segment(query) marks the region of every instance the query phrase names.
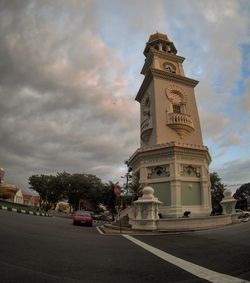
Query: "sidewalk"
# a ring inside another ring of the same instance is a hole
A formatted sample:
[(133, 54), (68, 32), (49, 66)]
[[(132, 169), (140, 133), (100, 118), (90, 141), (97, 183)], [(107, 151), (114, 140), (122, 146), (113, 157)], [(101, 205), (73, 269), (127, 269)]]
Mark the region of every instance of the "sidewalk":
[(27, 214), (32, 215), (40, 216), (44, 216), (49, 217), (50, 215), (48, 213), (44, 212), (36, 212), (28, 210), (17, 208), (13, 208), (2, 205), (0, 205), (0, 209), (12, 212)]
[(131, 228), (125, 227), (121, 227), (121, 229), (120, 231), (120, 227), (115, 225), (110, 224), (106, 224), (102, 226), (97, 227), (103, 232), (104, 235), (118, 235), (122, 234), (131, 235), (157, 235), (172, 234), (176, 234), (185, 233), (183, 232), (163, 232), (157, 231), (139, 230), (132, 230)]

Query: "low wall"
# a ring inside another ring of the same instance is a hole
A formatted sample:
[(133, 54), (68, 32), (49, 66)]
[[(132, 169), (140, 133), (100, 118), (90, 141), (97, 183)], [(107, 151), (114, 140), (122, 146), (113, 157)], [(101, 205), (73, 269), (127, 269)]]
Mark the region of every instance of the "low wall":
[(232, 223), (232, 220), (231, 215), (221, 215), (219, 216), (213, 216), (194, 218), (190, 217), (190, 218), (165, 219), (161, 219), (157, 220), (156, 226), (158, 231), (189, 231), (196, 230), (209, 229), (227, 225)]

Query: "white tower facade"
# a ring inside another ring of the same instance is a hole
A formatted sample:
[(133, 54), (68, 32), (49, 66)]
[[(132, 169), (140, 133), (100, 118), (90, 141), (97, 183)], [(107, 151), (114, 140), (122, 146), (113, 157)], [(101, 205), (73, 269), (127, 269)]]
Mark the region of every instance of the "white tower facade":
[(203, 144), (202, 136), (194, 89), (199, 82), (185, 76), (182, 64), (185, 58), (177, 55), (177, 51), (174, 45), (165, 34), (157, 33), (150, 36), (145, 48), (144, 53), (146, 59), (141, 72), (145, 77), (141, 86), (135, 99), (140, 103), (140, 129), (141, 147), (129, 158), (129, 164), (133, 171), (133, 176), (135, 180), (137, 177), (142, 185), (148, 185), (154, 188), (155, 194), (163, 204), (161, 208), (161, 212), (168, 217), (179, 217), (183, 215), (184, 211), (191, 211), (192, 215), (208, 215), (211, 211), (211, 200), (209, 166), (211, 159), (207, 148)]

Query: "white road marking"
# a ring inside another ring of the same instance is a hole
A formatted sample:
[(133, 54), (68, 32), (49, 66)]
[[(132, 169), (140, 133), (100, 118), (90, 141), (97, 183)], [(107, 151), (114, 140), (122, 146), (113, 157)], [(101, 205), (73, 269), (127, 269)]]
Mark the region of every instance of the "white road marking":
[(98, 227), (96, 227), (96, 228), (100, 234), (104, 234), (102, 230)]
[(250, 282), (250, 281), (245, 280), (235, 277), (220, 273), (216, 272), (200, 266), (187, 261), (180, 258), (176, 257), (161, 250), (151, 246), (139, 240), (128, 235), (121, 235), (124, 237), (129, 240), (148, 251), (162, 259), (196, 276), (214, 283), (245, 283)]

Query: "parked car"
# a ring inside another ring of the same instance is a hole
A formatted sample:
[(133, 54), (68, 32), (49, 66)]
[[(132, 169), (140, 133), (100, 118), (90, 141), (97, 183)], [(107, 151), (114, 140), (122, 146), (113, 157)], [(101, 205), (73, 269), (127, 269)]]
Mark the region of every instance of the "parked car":
[(92, 226), (93, 224), (93, 218), (90, 212), (88, 211), (78, 210), (80, 211), (76, 211), (73, 215), (73, 225), (83, 225)]

